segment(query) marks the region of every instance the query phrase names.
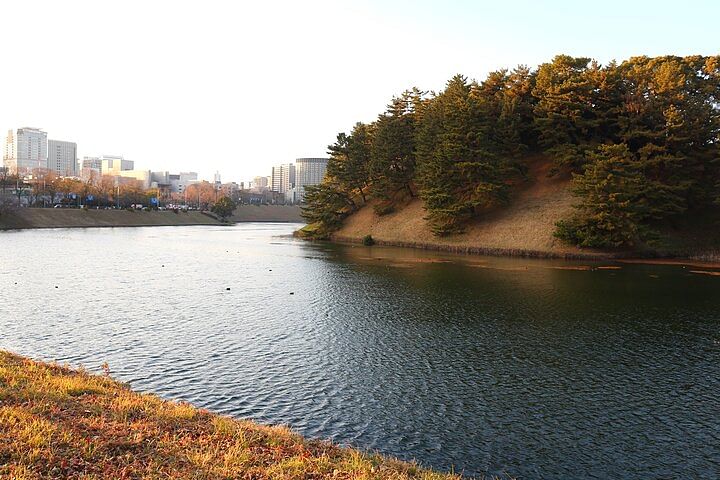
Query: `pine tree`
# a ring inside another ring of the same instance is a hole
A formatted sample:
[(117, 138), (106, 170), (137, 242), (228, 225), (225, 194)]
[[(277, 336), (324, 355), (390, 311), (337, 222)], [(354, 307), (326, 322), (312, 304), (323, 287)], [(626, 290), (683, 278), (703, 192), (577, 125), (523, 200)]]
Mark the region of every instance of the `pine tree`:
[(363, 203), (366, 203), (366, 191), (369, 185), (369, 178), (370, 156), (372, 141), (372, 134), (371, 127), (362, 123), (357, 123), (349, 136), (344, 133), (338, 134), (336, 143), (328, 147), (330, 157), (327, 169), (327, 175), (333, 178), (338, 187), (350, 195), (357, 194), (361, 197)]
[(642, 170), (641, 162), (633, 155), (624, 143), (614, 145), (602, 145), (589, 155), (590, 160), (583, 173), (573, 175), (573, 193), (581, 200), (577, 207), (579, 216), (569, 221), (560, 221), (557, 226), (556, 236), (568, 242), (584, 247), (623, 247), (636, 245), (651, 232), (642, 224), (649, 216), (651, 200), (647, 197), (648, 185)]
[(437, 236), (463, 231), (465, 223), (483, 209), (505, 201), (509, 190), (506, 181), (511, 169), (492, 135), (497, 118), (493, 118), (492, 103), (482, 96), (481, 89), (475, 84), (470, 84), (464, 76), (456, 75), (448, 83), (444, 92), (434, 99), (427, 108), (422, 126), (418, 135), (418, 147), (419, 171), (418, 180), (431, 228)]
[(413, 197), (415, 194), (412, 187), (416, 164), (415, 147), (415, 132), (416, 124), (414, 96), (412, 92), (406, 91), (401, 97), (395, 97), (385, 113), (379, 116), (374, 125), (374, 134), (371, 151), (370, 174), (372, 185), (373, 196), (381, 201), (375, 209), (379, 214), (391, 212), (398, 197)]
[(350, 196), (331, 182), (326, 181), (317, 185), (306, 186), (304, 199), (305, 205), (301, 207), (301, 214), (308, 223), (310, 228), (305, 229), (313, 238), (322, 239), (328, 238), (330, 234), (342, 227), (342, 220), (353, 211), (355, 207)]

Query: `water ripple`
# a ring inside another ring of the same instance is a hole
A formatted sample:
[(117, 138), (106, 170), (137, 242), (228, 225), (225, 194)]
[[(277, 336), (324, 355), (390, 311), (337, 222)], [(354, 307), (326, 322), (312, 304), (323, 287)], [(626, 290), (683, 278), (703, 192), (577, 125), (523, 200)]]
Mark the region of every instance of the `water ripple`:
[(689, 276), (677, 267), (630, 266), (614, 272), (555, 269), (560, 262), (469, 258), (397, 249), (334, 246), (299, 242), (288, 235), (294, 226), (247, 224), (234, 227), (198, 227), (36, 231), (0, 233), (0, 348), (97, 370), (107, 360), (114, 376), (140, 390), (188, 401), (219, 412), (292, 426), (303, 434), (398, 456), (442, 469), (527, 478), (720, 478), (720, 283), (717, 278)]

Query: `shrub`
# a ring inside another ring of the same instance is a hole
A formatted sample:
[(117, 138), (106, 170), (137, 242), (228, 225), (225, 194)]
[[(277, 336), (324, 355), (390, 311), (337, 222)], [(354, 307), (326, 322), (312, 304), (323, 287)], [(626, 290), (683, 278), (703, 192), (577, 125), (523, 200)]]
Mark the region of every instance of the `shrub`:
[(372, 246), (376, 243), (375, 242), (372, 236), (372, 235), (368, 234), (369, 235), (365, 235), (362, 240), (363, 245), (368, 246)]

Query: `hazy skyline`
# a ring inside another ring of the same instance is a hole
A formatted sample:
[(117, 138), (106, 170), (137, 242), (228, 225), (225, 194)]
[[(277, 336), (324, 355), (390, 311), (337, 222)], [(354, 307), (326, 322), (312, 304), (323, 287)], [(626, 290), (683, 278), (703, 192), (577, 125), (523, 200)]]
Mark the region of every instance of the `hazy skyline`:
[(608, 1), (587, 6), (568, 1), (499, 3), (451, 1), (266, 2), (246, 5), (238, 2), (141, 2), (39, 1), (32, 3), (12, 2), (4, 5), (0, 39), (5, 47), (4, 75), (0, 76), (0, 129), (5, 130), (29, 125), (46, 130), (49, 138), (78, 142), (78, 156), (116, 154), (135, 160), (137, 168), (178, 171), (195, 170), (208, 179), (218, 169), (225, 180), (245, 181), (256, 175), (269, 175), (272, 164), (292, 162), (295, 158), (323, 156), (338, 132), (349, 130), (356, 121), (372, 121), (394, 95), (411, 86), (438, 91), (455, 72), (480, 80), (491, 70), (525, 64), (534, 67), (560, 53), (592, 57), (604, 63), (637, 55), (718, 54), (717, 20), (720, 6), (712, 1), (664, 2), (630, 2)]

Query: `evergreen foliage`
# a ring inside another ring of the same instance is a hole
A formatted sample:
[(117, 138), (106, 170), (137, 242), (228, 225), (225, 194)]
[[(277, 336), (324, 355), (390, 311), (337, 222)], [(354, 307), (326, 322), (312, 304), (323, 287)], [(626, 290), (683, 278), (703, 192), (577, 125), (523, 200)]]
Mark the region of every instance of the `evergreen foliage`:
[(217, 202), (215, 202), (211, 208), (211, 211), (219, 216), (222, 221), (224, 221), (234, 213), (236, 206), (230, 197), (226, 196), (222, 196)]
[(551, 174), (573, 175), (573, 193), (579, 198), (575, 217), (558, 223), (557, 236), (579, 246), (611, 248), (637, 246), (652, 236), (652, 230), (668, 219), (720, 206), (720, 56), (658, 57), (636, 57), (602, 66), (589, 58), (560, 55), (533, 71), (526, 66), (492, 72), (480, 84), (456, 74), (441, 92), (429, 95), (417, 89), (402, 92), (372, 124), (358, 123), (349, 135), (341, 133), (329, 148), (330, 158), (326, 183), (309, 191), (304, 212), (309, 222), (318, 222), (324, 236), (341, 226), (342, 219), (372, 198), (377, 212), (385, 214), (407, 199), (418, 195), (423, 199), (430, 227), (437, 236), (462, 232), (467, 223), (510, 198), (513, 184), (522, 179), (525, 166), (522, 161), (527, 155), (540, 156), (552, 163)]

